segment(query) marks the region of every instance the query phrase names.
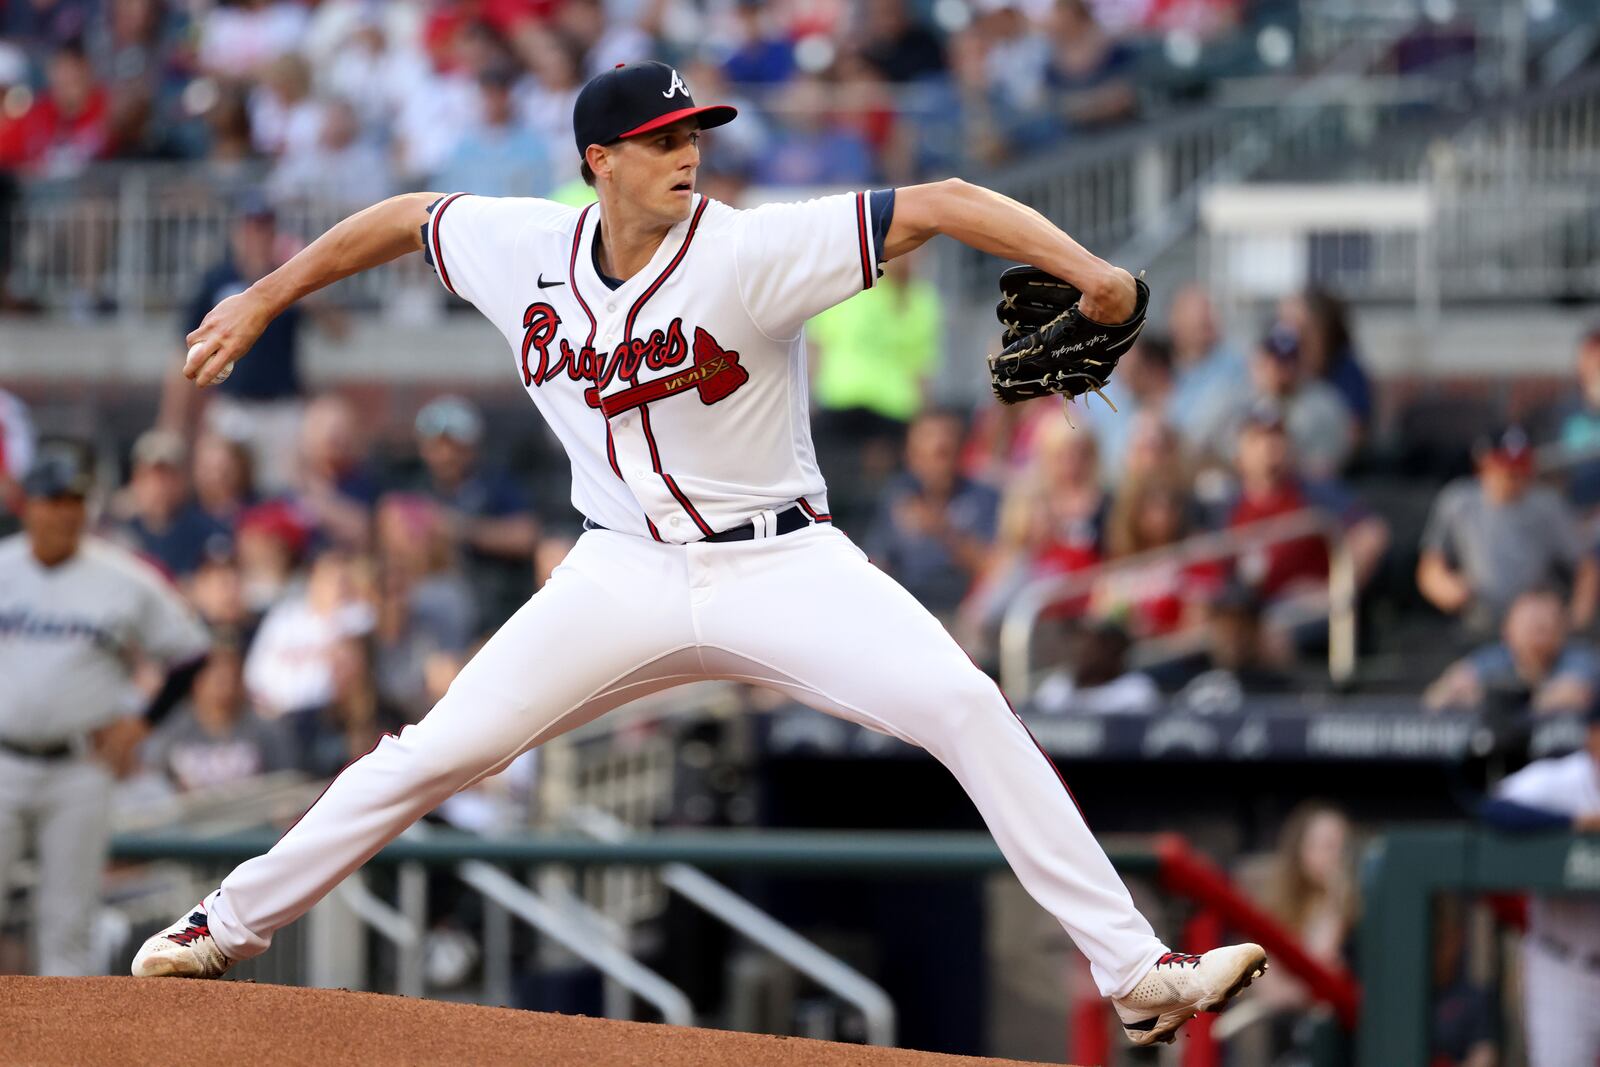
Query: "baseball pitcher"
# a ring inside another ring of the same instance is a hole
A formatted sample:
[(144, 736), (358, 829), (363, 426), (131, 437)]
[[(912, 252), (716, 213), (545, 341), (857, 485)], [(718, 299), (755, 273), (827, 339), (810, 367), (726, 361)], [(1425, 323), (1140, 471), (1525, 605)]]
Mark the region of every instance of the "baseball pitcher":
[(1198, 956), (1170, 952), (1137, 910), (1053, 766), (999, 692), (933, 617), (830, 523), (828, 496), (810, 438), (803, 323), (876, 281), (880, 265), (942, 233), (1000, 258), (1037, 265), (1004, 277), (1000, 308), (1007, 345), (989, 364), (1001, 400), (1097, 390), (1138, 331), (1148, 295), (1141, 281), (1095, 257), (1029, 207), (958, 180), (739, 210), (696, 193), (699, 131), (734, 120), (732, 106), (697, 106), (674, 69), (647, 61), (598, 74), (578, 94), (573, 117), (576, 147), (599, 202), (579, 210), (542, 200), (419, 193), (395, 197), (343, 221), (249, 291), (221, 302), (190, 336), (185, 374), (203, 388), (223, 378), (277, 313), (335, 280), (421, 250), (447, 290), (473, 303), (506, 337), (512, 372), (565, 446), (586, 531), (547, 583), (487, 643), (430, 713), (349, 766), (269, 853), (240, 865), (195, 909), (140, 949), (134, 974), (212, 977), (268, 948), (271, 938), (426, 811), (543, 742), (644, 694), (711, 677), (768, 686), (822, 711), (926, 748), (959, 779), (1026, 888), (1071, 934), (1135, 1044), (1169, 1041), (1193, 1014), (1222, 1006), (1266, 966), (1259, 946), (1230, 946)]

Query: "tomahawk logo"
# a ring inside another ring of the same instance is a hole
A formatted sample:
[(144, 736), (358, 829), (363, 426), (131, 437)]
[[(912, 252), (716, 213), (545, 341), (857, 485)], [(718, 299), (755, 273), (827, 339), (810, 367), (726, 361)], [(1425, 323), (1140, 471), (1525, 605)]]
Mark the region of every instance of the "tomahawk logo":
[(671, 72), (671, 78), (668, 89), (662, 94), (664, 98), (669, 99), (677, 93), (682, 93), (686, 99), (690, 98), (686, 85), (683, 82), (677, 71), (674, 68)]

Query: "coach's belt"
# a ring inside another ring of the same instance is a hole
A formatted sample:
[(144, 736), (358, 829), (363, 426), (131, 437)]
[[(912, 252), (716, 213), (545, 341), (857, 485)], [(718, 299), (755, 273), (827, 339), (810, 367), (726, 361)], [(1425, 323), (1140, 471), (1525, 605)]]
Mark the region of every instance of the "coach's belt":
[(1595, 973), (1600, 973), (1600, 954), (1583, 953), (1558, 939), (1545, 934), (1540, 934), (1535, 938), (1542, 948), (1562, 962), (1574, 965)]
[(42, 760), (60, 760), (74, 757), (79, 750), (72, 743), (64, 741), (40, 744), (29, 744), (0, 739), (0, 749), (17, 756)]
[[(793, 505), (761, 522), (771, 522), (772, 532), (764, 536), (779, 536), (797, 531), (813, 524), (811, 520), (798, 505)], [(740, 526), (704, 537), (701, 542), (723, 543), (751, 540), (757, 538), (755, 519)], [(585, 530), (607, 530), (603, 526), (586, 518), (583, 524)], [(827, 519), (818, 519), (817, 522), (827, 522)]]

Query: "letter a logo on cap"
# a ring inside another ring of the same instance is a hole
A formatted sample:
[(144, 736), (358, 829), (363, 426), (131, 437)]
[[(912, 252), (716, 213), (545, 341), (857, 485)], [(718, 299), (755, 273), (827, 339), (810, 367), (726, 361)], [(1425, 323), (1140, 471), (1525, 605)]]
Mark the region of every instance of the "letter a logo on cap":
[(686, 86), (677, 72), (674, 68), (671, 72), (671, 80), (669, 84), (669, 88), (662, 94), (664, 98), (670, 98), (675, 94), (681, 92), (688, 100), (689, 94)]

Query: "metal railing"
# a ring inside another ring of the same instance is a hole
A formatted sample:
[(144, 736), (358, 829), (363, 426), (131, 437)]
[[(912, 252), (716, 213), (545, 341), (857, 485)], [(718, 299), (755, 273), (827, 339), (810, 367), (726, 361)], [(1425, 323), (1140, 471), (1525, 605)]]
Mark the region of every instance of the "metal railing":
[(1356, 665), (1356, 610), (1358, 593), (1355, 566), (1338, 521), (1316, 510), (1305, 510), (1220, 531), (1198, 535), (1178, 543), (1070, 573), (1035, 579), (1012, 597), (1002, 617), (999, 634), (1000, 686), (1013, 703), (1021, 704), (1032, 695), (1035, 678), (1032, 659), (1034, 633), (1041, 617), (1053, 606), (1090, 597), (1097, 583), (1109, 576), (1160, 564), (1181, 565), (1227, 559), (1251, 550), (1313, 537), (1326, 543), (1330, 564), (1328, 582), (1328, 661), (1330, 678), (1338, 684), (1350, 680)]
[[(864, 1020), (867, 1043), (887, 1047), (895, 1044), (896, 1015), (893, 1003), (881, 986), (697, 869), (684, 863), (671, 863), (660, 868), (660, 883), (779, 959), (858, 1010)], [(632, 835), (624, 823), (596, 809), (574, 811), (573, 820), (579, 829), (600, 841), (621, 841)]]

